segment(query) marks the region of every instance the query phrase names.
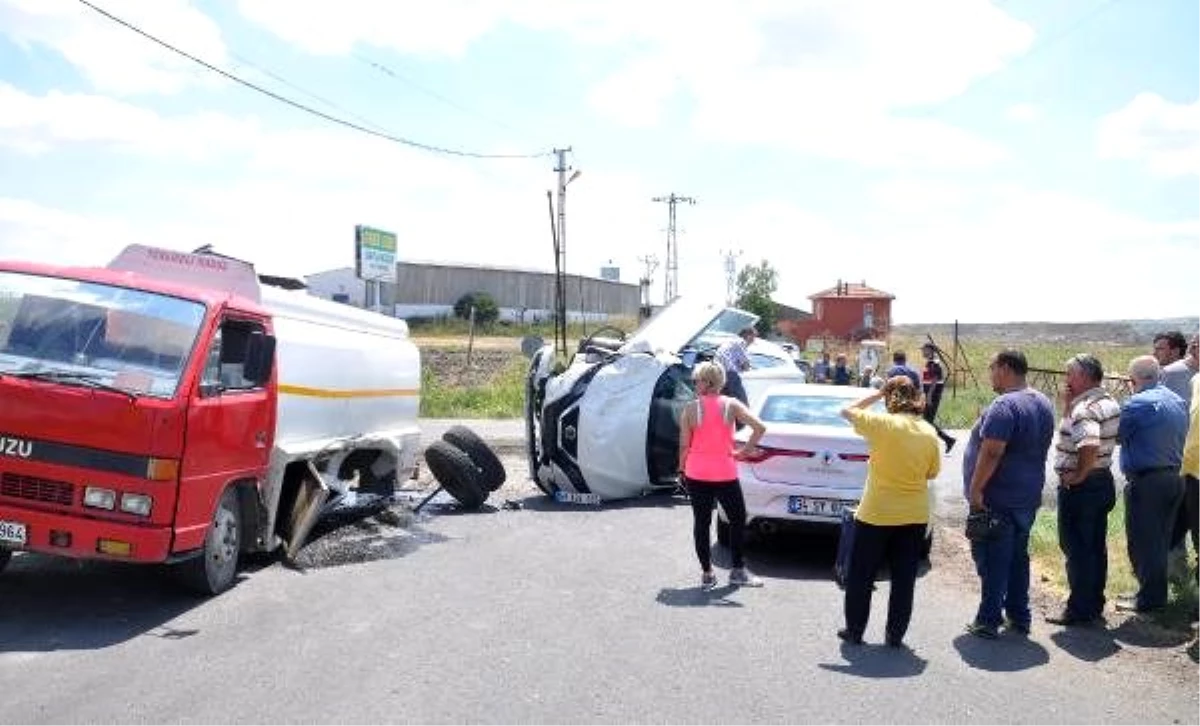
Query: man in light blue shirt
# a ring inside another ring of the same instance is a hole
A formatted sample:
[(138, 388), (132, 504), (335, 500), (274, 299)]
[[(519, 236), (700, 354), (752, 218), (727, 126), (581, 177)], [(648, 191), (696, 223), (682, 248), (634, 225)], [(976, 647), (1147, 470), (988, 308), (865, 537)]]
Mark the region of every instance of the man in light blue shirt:
[(1167, 556), (1172, 532), (1183, 496), (1183, 481), (1179, 473), (1188, 426), (1188, 410), (1183, 400), (1161, 382), (1161, 366), (1154, 356), (1141, 356), (1130, 362), (1129, 377), (1135, 393), (1122, 406), (1117, 436), (1120, 447), (1120, 467), (1128, 482), (1124, 490), (1126, 536), (1129, 556), (1139, 587), (1136, 595), (1119, 598), (1116, 604), (1117, 610), (1143, 612), (1155, 610), (1165, 606), (1167, 598)]

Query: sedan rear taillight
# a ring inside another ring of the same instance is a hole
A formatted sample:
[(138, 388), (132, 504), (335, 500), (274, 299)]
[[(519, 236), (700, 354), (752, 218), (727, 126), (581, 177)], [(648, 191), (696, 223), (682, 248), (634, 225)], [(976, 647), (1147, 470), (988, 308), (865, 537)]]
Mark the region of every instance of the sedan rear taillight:
[(812, 451), (783, 449), (759, 446), (755, 454), (740, 457), (740, 460), (750, 463), (758, 463), (774, 457), (812, 458), (816, 453)]

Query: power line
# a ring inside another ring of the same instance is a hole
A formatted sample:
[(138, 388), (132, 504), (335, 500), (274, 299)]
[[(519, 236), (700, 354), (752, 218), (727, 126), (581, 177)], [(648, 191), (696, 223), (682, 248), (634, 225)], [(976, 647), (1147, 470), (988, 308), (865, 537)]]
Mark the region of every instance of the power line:
[[(1102, 0), (1059, 32), (1050, 36), (1044, 41), (1035, 45), (1025, 54), (1017, 57), (1000, 70), (1007, 71), (1026, 61), (1031, 57), (1063, 40), (1078, 30), (1103, 12), (1112, 8), (1122, 0)], [(998, 72), (983, 78), (969, 87), (968, 92), (976, 89), (1002, 73)]]
[(382, 63), (359, 53), (353, 53), (355, 58), (366, 65), (398, 82), (445, 104), (459, 111), (514, 133), (526, 135), (523, 131), (499, 120), (490, 117), (458, 103), (453, 100), (419, 84)]
[(85, 0), (77, 0), (82, 4), (108, 19), (189, 60), (238, 84), (292, 107), (341, 126), (403, 145), (431, 152), (455, 156), (482, 159), (529, 159), (549, 156), (551, 152), (543, 152), (532, 154), (490, 154), (471, 152), (426, 144), (392, 134), (384, 131), (376, 130), (318, 110), (241, 78), (184, 51), (146, 32), (126, 21)]

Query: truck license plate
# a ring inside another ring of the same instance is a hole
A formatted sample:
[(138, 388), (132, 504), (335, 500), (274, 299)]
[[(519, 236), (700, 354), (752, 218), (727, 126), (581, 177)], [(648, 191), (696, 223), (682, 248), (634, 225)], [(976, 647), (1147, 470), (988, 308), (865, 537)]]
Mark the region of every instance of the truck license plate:
[(0, 521), (0, 542), (12, 543), (22, 545), (26, 544), (26, 527), (24, 523), (9, 521)]

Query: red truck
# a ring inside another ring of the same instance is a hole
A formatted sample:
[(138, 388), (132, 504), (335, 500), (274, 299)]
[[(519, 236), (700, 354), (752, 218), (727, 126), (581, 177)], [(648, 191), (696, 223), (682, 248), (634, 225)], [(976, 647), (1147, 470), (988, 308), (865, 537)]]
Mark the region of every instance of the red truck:
[(192, 254), (134, 245), (105, 267), (73, 268), (23, 262), (0, 262), (0, 571), (19, 550), (69, 557), (172, 564), (186, 584), (206, 594), (217, 594), (235, 583), (239, 553), (298, 547), (332, 493), (402, 481), (414, 472), (419, 446), (419, 354), (403, 321), (261, 283), (251, 264), (211, 254)]

